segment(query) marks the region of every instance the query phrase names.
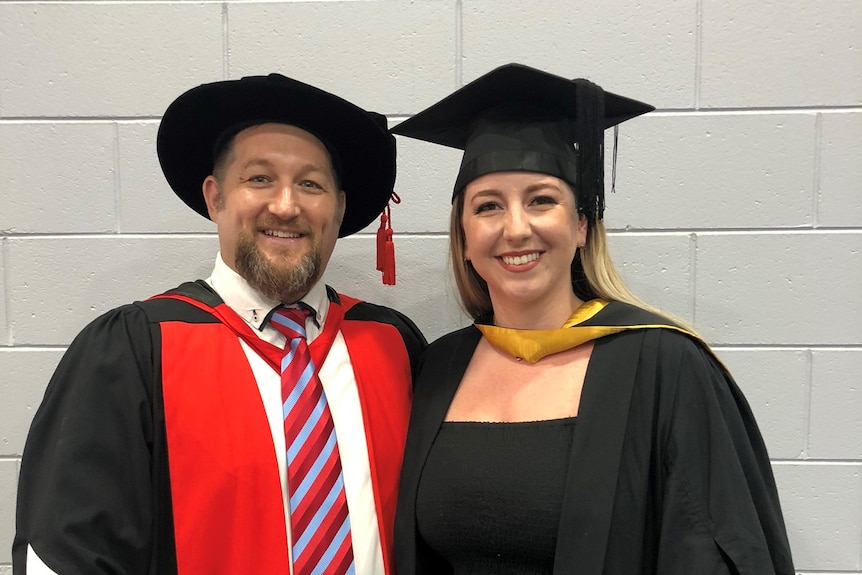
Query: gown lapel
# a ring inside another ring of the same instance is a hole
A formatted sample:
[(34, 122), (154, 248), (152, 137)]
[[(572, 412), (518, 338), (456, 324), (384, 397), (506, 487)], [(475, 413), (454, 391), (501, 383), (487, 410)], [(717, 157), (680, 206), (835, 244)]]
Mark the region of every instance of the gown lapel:
[(571, 573), (573, 568), (581, 575), (602, 575), (617, 487), (624, 438), (638, 363), (637, 359), (643, 338), (643, 332), (630, 332), (608, 346), (608, 337), (597, 340), (590, 360), (582, 393), (573, 442), (569, 457), (565, 494), (563, 499), (554, 566), (554, 574)]

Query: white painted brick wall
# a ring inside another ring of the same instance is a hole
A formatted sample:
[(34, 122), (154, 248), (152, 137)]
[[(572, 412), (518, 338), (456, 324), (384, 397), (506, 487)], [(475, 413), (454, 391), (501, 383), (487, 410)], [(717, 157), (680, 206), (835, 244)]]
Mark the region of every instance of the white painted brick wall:
[(107, 122), (72, 123), (54, 122), (0, 123), (0, 143), (4, 152), (0, 156), (0, 179), (4, 191), (0, 199), (0, 230), (11, 233), (96, 233), (116, 231), (115, 186), (115, 126)]
[(862, 229), (851, 232), (724, 233), (712, 232), (697, 234), (696, 323), (709, 341), (722, 344), (799, 345), (861, 345), (862, 338)]
[(8, 240), (0, 235), (0, 346), (6, 346), (11, 345), (11, 341), (8, 327), (7, 314), (7, 287), (8, 281), (6, 273), (6, 258), (5, 254)]
[(158, 121), (130, 123), (124, 122), (118, 123), (119, 182), (118, 187), (118, 231), (125, 233), (158, 233), (193, 232), (216, 233), (215, 225), (188, 208), (172, 191), (163, 176), (155, 152)]
[(656, 114), (622, 127), (618, 155), (618, 171), (617, 193), (608, 197), (608, 223), (614, 227), (665, 229), (684, 228), (749, 228), (809, 226), (813, 223), (815, 115), (806, 113), (792, 114), (719, 114)]
[(687, 322), (692, 322), (693, 302), (694, 295), (692, 291), (692, 241), (689, 233), (626, 233), (611, 236), (609, 243), (611, 255), (626, 283), (639, 297)]
[(9, 248), (8, 274), (13, 280), (9, 288), (8, 300), (10, 308), (9, 319), (14, 345), (60, 345), (68, 343), (83, 326), (107, 310), (129, 301), (143, 299), (189, 279), (207, 277), (211, 271), (218, 246), (216, 236), (193, 237), (165, 236), (142, 237), (112, 236), (17, 238), (8, 240)]
[[(615, 92), (653, 103), (659, 111), (622, 126), (616, 192), (607, 200), (612, 252), (627, 282), (647, 300), (695, 324), (735, 374), (759, 421), (772, 457), (799, 573), (862, 575), (862, 211), (862, 4), (857, 0), (673, 0), (584, 3), (527, 0), (211, 1), (52, 2), (0, 0), (0, 575), (9, 575), (17, 467), (29, 422), (64, 347), (84, 324), (109, 308), (209, 274), (217, 244), (212, 224), (187, 210), (164, 183), (153, 148), (159, 118), (172, 98), (198, 83), (278, 71), (326, 88), (389, 116), (392, 125), (497, 65), (516, 60), (570, 77), (587, 77)], [(384, 288), (373, 265), (374, 226), (339, 243), (325, 277), (341, 291), (405, 311), (432, 339), (467, 322), (457, 305), (446, 255), (449, 201), (459, 153), (399, 137), (398, 192), (404, 202), (393, 209), (399, 285)]]
[(5, 117), (68, 117), (160, 116), (175, 97), (195, 84), (222, 78), (225, 61), (222, 10), (218, 3), (156, 2), (127, 3), (79, 2), (72, 3), (4, 2), (0, 6), (0, 74), (3, 84), (0, 94), (0, 113)]
[(573, 2), (569, 0), (544, 0), (540, 3), (518, 0), (463, 0), (462, 43), (463, 80), (469, 81), (500, 65), (515, 61), (534, 66), (568, 77), (584, 77), (607, 87), (611, 92), (633, 95), (660, 108), (690, 108), (695, 102), (695, 69), (697, 54), (697, 3), (689, 0), (664, 0), (656, 2), (642, 2), (638, 0), (615, 0), (611, 2)]
[(8, 348), (0, 348), (0, 373), (3, 377), (0, 381), (0, 397), (13, 399), (0, 403), (0, 458), (20, 456), (24, 447), (28, 428), (42, 399), (47, 384), (63, 353), (63, 349), (25, 348)]
[(862, 526), (859, 521), (862, 516), (862, 470), (858, 463), (782, 463), (773, 465), (777, 483), (781, 488), (781, 501), (789, 538), (793, 551), (796, 568), (801, 571), (829, 570), (855, 572), (862, 570)]
[(827, 350), (813, 351), (813, 368), (811, 388), (811, 408), (808, 454), (810, 457), (849, 460), (862, 460), (862, 349)]
[(821, 226), (842, 227), (860, 227), (862, 223), (862, 202), (859, 195), (862, 187), (862, 112), (850, 112), (822, 113), (821, 153), (818, 222)]
[(747, 399), (756, 418), (772, 459), (789, 460), (801, 458), (806, 453), (806, 439), (804, 422), (808, 414), (810, 353), (802, 349), (759, 349), (717, 348), (716, 352), (734, 375)]
[(456, 3), (449, 0), (423, 0), (414, 2), (394, 1), (377, 1), (367, 2), (345, 1), (266, 3), (228, 3), (229, 73), (232, 78), (272, 70), (295, 76), (316, 85), (324, 86), (364, 107), (391, 114), (411, 112), (429, 101), (443, 96), (455, 88)]
[(701, 87), (702, 105), (711, 108), (842, 106), (862, 104), (862, 64), (858, 41), (862, 34), (862, 8), (857, 0), (834, 0), (815, 2), (808, 0), (771, 0), (759, 2), (748, 0), (703, 0)]
[(0, 562), (11, 565), (11, 544), (15, 528), (15, 506), (16, 492), (13, 486), (17, 483), (18, 467), (18, 461), (0, 456), (0, 486), (4, 487), (0, 492), (0, 541), (4, 542), (3, 548), (0, 548)]

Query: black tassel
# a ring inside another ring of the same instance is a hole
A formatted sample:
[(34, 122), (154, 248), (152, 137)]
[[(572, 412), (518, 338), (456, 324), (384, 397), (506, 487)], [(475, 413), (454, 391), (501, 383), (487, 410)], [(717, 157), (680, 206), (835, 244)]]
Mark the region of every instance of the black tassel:
[(577, 159), (578, 177), (578, 203), (581, 210), (591, 223), (602, 220), (604, 209), (604, 92), (600, 86), (579, 78), (576, 82), (576, 107), (575, 128), (578, 153)]

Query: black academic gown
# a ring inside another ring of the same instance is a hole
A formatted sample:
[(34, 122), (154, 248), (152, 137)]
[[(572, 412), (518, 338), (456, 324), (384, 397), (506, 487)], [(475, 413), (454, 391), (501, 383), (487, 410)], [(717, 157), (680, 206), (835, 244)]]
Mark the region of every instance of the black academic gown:
[[(726, 370), (702, 342), (670, 329), (637, 329), (597, 339), (587, 370), (569, 461), (553, 573), (587, 575), (794, 574), (792, 560), (767, 451), (746, 400)], [(414, 400), (403, 466), (396, 526), (396, 563), (400, 575), (452, 573), (418, 535), (415, 514), (417, 488), (426, 458), (482, 333), (472, 326), (445, 336), (427, 348), (414, 383)], [(612, 303), (583, 325), (636, 325), (667, 324), (665, 320), (626, 304)]]
[[(74, 340), (55, 371), (29, 432), (19, 477), (16, 531), (12, 550), (14, 575), (26, 573), (27, 546), (31, 544), (47, 565), (62, 574), (91, 574), (95, 573), (169, 575), (178, 573), (162, 384), (162, 322), (181, 322), (192, 326), (219, 323), (213, 315), (188, 303), (172, 299), (154, 299), (117, 308), (92, 321)], [(424, 338), (411, 321), (394, 310), (361, 302), (353, 306), (344, 319), (392, 324), (399, 330), (412, 362), (424, 347)], [(203, 282), (187, 283), (172, 292), (216, 307), (222, 299)], [(202, 348), (189, 362), (203, 362), (213, 359)], [(237, 344), (236, 362), (248, 362)]]

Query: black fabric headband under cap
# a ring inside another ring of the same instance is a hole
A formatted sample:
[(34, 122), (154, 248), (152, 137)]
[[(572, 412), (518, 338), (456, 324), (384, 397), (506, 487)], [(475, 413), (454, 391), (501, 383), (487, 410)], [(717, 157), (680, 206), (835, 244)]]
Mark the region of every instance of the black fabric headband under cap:
[(454, 188), (453, 200), (469, 182), (483, 175), (503, 171), (528, 171), (552, 175), (568, 182), (574, 189), (578, 182), (577, 171), (577, 155), (574, 144), (574, 122), (561, 115), (533, 109), (517, 104), (505, 104), (490, 111), (476, 120), (471, 128)]

